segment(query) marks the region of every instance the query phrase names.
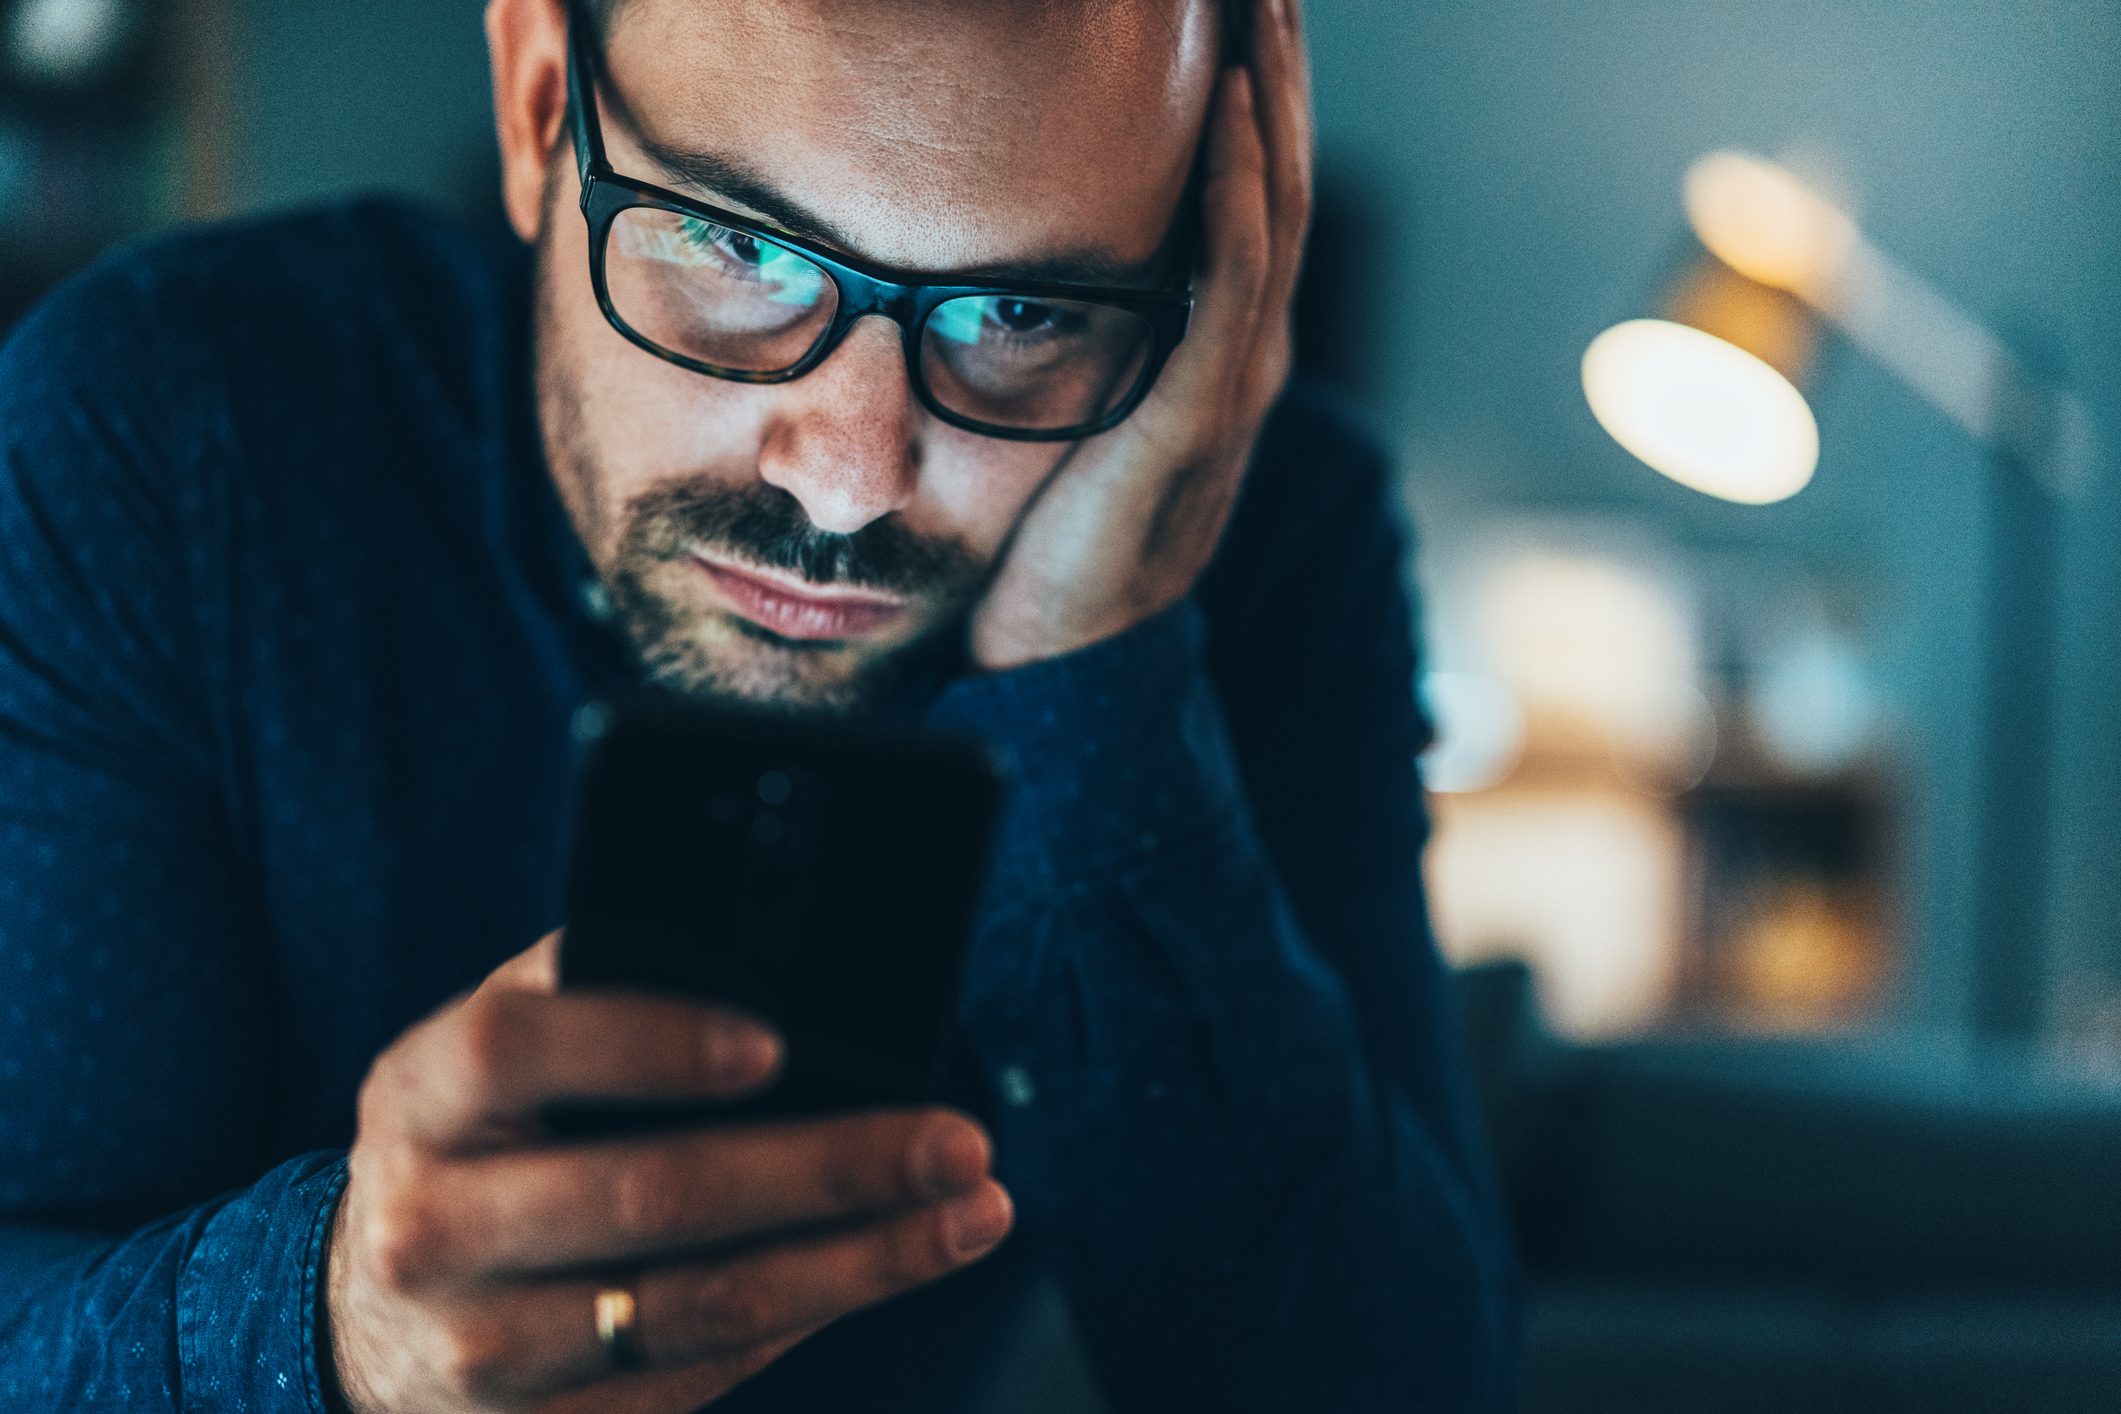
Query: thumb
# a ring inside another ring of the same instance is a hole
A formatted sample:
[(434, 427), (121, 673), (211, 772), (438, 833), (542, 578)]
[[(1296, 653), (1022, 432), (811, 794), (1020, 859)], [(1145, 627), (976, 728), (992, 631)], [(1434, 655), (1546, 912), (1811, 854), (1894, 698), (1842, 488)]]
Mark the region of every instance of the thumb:
[(563, 930), (554, 930), (525, 950), (506, 961), (491, 974), (482, 985), (549, 994), (556, 992), (558, 983), (558, 953)]

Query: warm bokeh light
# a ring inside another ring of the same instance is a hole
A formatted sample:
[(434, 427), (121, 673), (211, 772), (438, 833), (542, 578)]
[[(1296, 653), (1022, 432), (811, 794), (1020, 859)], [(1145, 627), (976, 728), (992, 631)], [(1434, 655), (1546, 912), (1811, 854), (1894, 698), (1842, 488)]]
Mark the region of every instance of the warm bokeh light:
[(1810, 482), (1819, 454), (1817, 423), (1805, 399), (1789, 379), (1761, 359), (1700, 330), (1667, 321), (1643, 319), (1624, 323), (1602, 333), (1585, 352), (1582, 369), (1585, 394), (1596, 419), (1627, 451), (1669, 478), (1708, 495), (1745, 504), (1766, 504), (1788, 498)]
[(1743, 1020), (1758, 1030), (1814, 1030), (1830, 1027), (1860, 1016), (1880, 985), (1883, 958), (1860, 907), (1817, 880), (1780, 880), (1747, 902), (1744, 924), (1732, 942), (1730, 965)]
[(1629, 1034), (1655, 1023), (1668, 1001), (1680, 948), (1686, 865), (1681, 828), (1661, 803), (1621, 789), (1583, 786), (1446, 796), (1436, 801), (1437, 832), (1427, 860), (1438, 936), (1455, 962), (1522, 957), (1536, 969), (1543, 1013), (1564, 1034), (1586, 1039)]
[(1808, 295), (1824, 295), (1834, 285), (1858, 245), (1858, 232), (1850, 218), (1779, 165), (1746, 154), (1724, 151), (1701, 157), (1687, 172), (1684, 201), (1692, 225), (1705, 247), (1735, 270), (1763, 284)]
[(1670, 585), (1616, 555), (1542, 548), (1513, 554), (1489, 571), (1479, 597), (1478, 625), (1491, 666), (1552, 747), (1567, 740), (1599, 757), (1616, 750), (1647, 762), (1691, 754), (1687, 725), (1697, 672), (1690, 621)]

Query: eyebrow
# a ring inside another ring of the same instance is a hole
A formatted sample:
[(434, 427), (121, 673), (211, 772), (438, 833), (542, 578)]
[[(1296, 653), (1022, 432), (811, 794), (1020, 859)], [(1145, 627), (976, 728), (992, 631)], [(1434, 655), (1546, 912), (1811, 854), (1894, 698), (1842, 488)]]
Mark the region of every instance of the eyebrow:
[[(674, 146), (641, 131), (628, 112), (620, 118), (633, 142), (669, 183), (703, 192), (748, 209), (782, 231), (847, 253), (857, 245), (830, 223), (781, 190), (755, 168), (723, 154)], [(984, 279), (1123, 288), (1146, 288), (1168, 268), (1169, 253), (1161, 248), (1145, 259), (1129, 261), (1095, 249), (1064, 251), (1022, 260), (946, 272), (969, 283)]]

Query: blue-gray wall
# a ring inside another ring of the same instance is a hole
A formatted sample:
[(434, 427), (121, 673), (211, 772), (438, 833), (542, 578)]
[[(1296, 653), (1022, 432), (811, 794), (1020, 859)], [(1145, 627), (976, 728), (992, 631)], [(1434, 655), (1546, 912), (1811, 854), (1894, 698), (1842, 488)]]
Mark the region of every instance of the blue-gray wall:
[(1907, 855), (1914, 964), (1904, 1002), (1909, 1017), (1955, 1027), (1969, 1007), (1981, 646), (1983, 458), (1935, 414), (1860, 359), (1838, 358), (1818, 394), (1823, 446), (1819, 480), (1791, 503), (1759, 510), (1719, 506), (1650, 477), (1598, 432), (1577, 394), (1576, 359), (1600, 327), (1641, 308), (1679, 227), (1678, 183), (1689, 160), (1712, 147), (1816, 151), (1839, 168), (1876, 243), (2001, 329), (2026, 336), (2091, 403), (2104, 436), (2101, 485), (2069, 514), (2055, 890), (2059, 977), (2093, 964), (2112, 976), (2121, 938), (2121, 492), (2121, 10), (2106, 0), (2023, 0), (1937, 5), (1891, 0), (1790, 0), (1743, 6), (1644, 0), (1602, 6), (1506, 0), (1322, 0), (1312, 11), (1323, 141), (1399, 236), (1390, 302), (1403, 314), (1371, 398), (1401, 434), (1431, 541), (1478, 521), (1495, 501), (1632, 508), (1684, 541), (1875, 569), (1875, 639), (1914, 773)]

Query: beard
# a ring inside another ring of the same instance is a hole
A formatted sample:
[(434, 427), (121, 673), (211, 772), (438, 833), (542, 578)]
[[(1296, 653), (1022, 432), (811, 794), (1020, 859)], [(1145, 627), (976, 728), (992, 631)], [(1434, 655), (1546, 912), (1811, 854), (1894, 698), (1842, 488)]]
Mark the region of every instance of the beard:
[[(754, 476), (736, 484), (705, 473), (660, 483), (618, 507), (616, 549), (610, 564), (601, 566), (614, 614), (647, 683), (700, 703), (846, 716), (874, 715), (903, 704), (922, 686), (934, 687), (962, 664), (967, 620), (993, 568), (961, 542), (914, 535), (892, 514), (846, 534), (821, 531), (810, 522), (797, 497)], [(740, 563), (793, 573), (820, 587), (837, 586), (905, 598), (915, 627), (884, 641), (789, 639), (707, 601), (695, 551), (713, 552)], [(549, 241), (540, 240), (536, 254), (533, 353), (541, 428), (550, 469), (599, 519), (608, 514), (602, 489), (609, 484), (589, 443), (582, 379), (556, 334)], [(651, 357), (628, 346), (618, 357)]]
[[(812, 527), (795, 496), (761, 481), (735, 486), (688, 480), (656, 489), (628, 503), (618, 549), (607, 575), (614, 612), (650, 682), (698, 700), (844, 715), (875, 714), (954, 669), (963, 649), (965, 618), (984, 581), (984, 565), (959, 547), (914, 537), (888, 517), (845, 536)], [(890, 593), (929, 606), (923, 627), (885, 649), (845, 641), (790, 640), (738, 615), (699, 603), (694, 550), (712, 550), (759, 567), (791, 571), (814, 583)]]

